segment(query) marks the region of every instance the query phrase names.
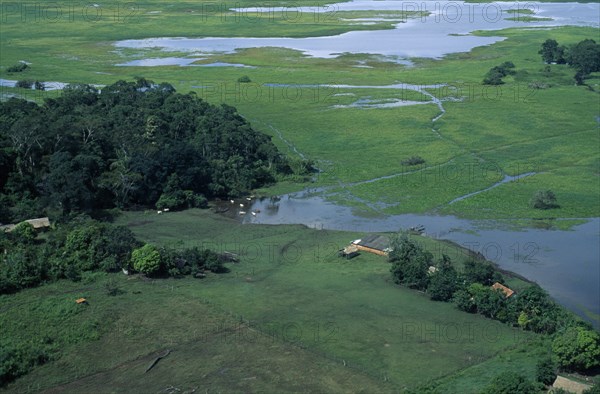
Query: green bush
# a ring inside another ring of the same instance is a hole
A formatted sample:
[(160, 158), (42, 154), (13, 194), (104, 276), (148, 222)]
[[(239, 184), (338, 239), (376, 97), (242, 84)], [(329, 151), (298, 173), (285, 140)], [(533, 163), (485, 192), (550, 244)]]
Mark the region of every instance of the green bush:
[(533, 383), (525, 378), (524, 376), (514, 372), (508, 372), (504, 372), (496, 376), (488, 386), (483, 390), (483, 394), (539, 394), (539, 388)]
[(50, 359), (51, 347), (48, 343), (24, 343), (17, 345), (13, 345), (2, 343), (0, 347), (0, 387), (5, 386), (6, 384), (27, 373), (37, 365), (42, 365)]
[(151, 275), (159, 271), (161, 267), (161, 257), (159, 252), (157, 248), (150, 244), (146, 244), (140, 248), (136, 249), (132, 252), (131, 261), (133, 268), (137, 271), (147, 275)]
[(401, 163), (402, 165), (411, 166), (422, 164), (426, 163), (425, 162), (425, 161), (422, 157), (418, 156), (412, 156), (412, 157), (402, 160)]
[(483, 81), (483, 84), (492, 85), (499, 85), (505, 82), (501, 79), (508, 75), (513, 75), (517, 72), (514, 71), (515, 66), (511, 61), (506, 61), (500, 65), (492, 68), (488, 71)]
[(561, 207), (557, 203), (556, 197), (553, 191), (549, 190), (538, 190), (534, 195), (530, 201), (531, 208), (545, 210), (550, 209), (557, 208)]
[(494, 267), (490, 264), (486, 262), (482, 261), (468, 260), (464, 265), (464, 270), (463, 274), (468, 284), (469, 283), (480, 283), (484, 285), (492, 285), (494, 281), (495, 277), (495, 273)]
[(36, 237), (36, 233), (34, 227), (30, 223), (26, 222), (22, 222), (15, 227), (10, 234), (10, 237), (16, 242), (22, 244), (33, 244)]
[(431, 275), (427, 291), (429, 293), (432, 300), (441, 301), (449, 301), (453, 296), (459, 287), (459, 277), (450, 260), (447, 256), (443, 255), (442, 259), (436, 266), (437, 270)]
[(15, 87), (19, 88), (30, 89), (31, 89), (34, 84), (34, 82), (30, 80), (20, 80), (16, 82)]
[(429, 281), (428, 269), (432, 262), (433, 256), (430, 252), (426, 251), (419, 245), (409, 240), (407, 234), (401, 234), (392, 240), (390, 246), (392, 250), (388, 256), (389, 260), (392, 264), (391, 271), (393, 279), (395, 283), (402, 284), (414, 289), (423, 290), (427, 288)]
[(12, 73), (17, 72), (21, 72), (25, 70), (29, 67), (26, 63), (22, 62), (20, 62), (16, 64), (7, 68), (7, 72)]
[(561, 332), (557, 333), (552, 345), (553, 352), (557, 358), (560, 367), (569, 371), (579, 371), (583, 372), (600, 366), (600, 335), (594, 330), (579, 326), (571, 326)]
[(536, 375), (537, 381), (547, 386), (552, 385), (555, 380), (557, 376), (556, 369), (556, 365), (553, 361), (550, 355), (548, 355), (538, 360), (536, 367)]

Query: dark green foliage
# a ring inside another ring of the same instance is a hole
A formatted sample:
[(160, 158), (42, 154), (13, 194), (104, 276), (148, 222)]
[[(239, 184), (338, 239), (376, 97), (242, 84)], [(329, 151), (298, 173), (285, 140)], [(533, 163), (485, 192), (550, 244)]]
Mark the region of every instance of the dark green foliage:
[(3, 221), (12, 221), (44, 215), (45, 210), (57, 211), (65, 215), (115, 207), (148, 206), (175, 209), (206, 206), (206, 197), (230, 197), (243, 195), (250, 190), (273, 182), (282, 176), (309, 173), (313, 166), (305, 160), (290, 161), (278, 152), (270, 137), (256, 131), (229, 105), (213, 106), (200, 99), (194, 94), (180, 95), (169, 84), (157, 84), (139, 77), (134, 83), (121, 81), (102, 89), (101, 93), (89, 85), (71, 85), (65, 88), (59, 98), (47, 99), (43, 107), (23, 100), (13, 99), (0, 103), (0, 196), (8, 206), (0, 213)]
[(473, 283), (468, 289), (473, 299), (476, 309), (478, 313), (490, 318), (500, 320), (505, 320), (506, 312), (505, 295), (500, 291), (495, 290), (488, 286), (484, 286), (479, 283)]
[(558, 45), (558, 42), (552, 39), (548, 39), (543, 43), (539, 52), (546, 63), (555, 62), (561, 64), (566, 63), (577, 71), (574, 78), (578, 85), (582, 85), (590, 73), (600, 71), (600, 45), (591, 39), (585, 39), (576, 44), (572, 45), (567, 49)]
[(425, 250), (419, 245), (409, 240), (407, 234), (402, 234), (392, 240), (391, 245), (392, 250), (389, 255), (389, 259), (392, 263), (391, 272), (395, 283), (402, 284), (414, 289), (425, 290), (429, 282), (428, 269), (432, 262), (433, 257), (431, 253)]
[(596, 367), (600, 366), (600, 335), (592, 329), (580, 326), (571, 326), (557, 333), (552, 344), (552, 350), (556, 357), (561, 368), (570, 371), (575, 371), (584, 372)]
[(565, 48), (559, 45), (557, 41), (553, 39), (547, 39), (542, 45), (538, 53), (541, 55), (545, 63), (551, 63), (564, 64), (566, 61), (564, 57), (565, 55)]
[(78, 227), (69, 232), (66, 238), (64, 248), (64, 256), (62, 259), (66, 265), (79, 267), (79, 271), (87, 271), (96, 270), (104, 268), (108, 271), (114, 271), (127, 266), (131, 253), (132, 249), (139, 245), (139, 243), (128, 228), (122, 227), (116, 227), (104, 223), (94, 222), (90, 222), (85, 225)]
[(495, 275), (495, 271), (493, 266), (489, 262), (481, 261), (470, 260), (464, 263), (464, 272), (463, 274), (467, 283), (479, 283), (485, 285), (491, 285), (494, 283)]
[(208, 271), (216, 273), (223, 273), (229, 271), (223, 264), (223, 259), (214, 251), (207, 249), (201, 249), (194, 247), (180, 250), (172, 248), (161, 248), (160, 252), (163, 264), (163, 269), (168, 276), (178, 277), (186, 275), (194, 275)]
[(472, 296), (469, 291), (465, 289), (461, 289), (454, 293), (452, 300), (454, 302), (458, 309), (470, 313), (475, 313), (477, 309), (476, 310), (476, 305), (474, 301)]
[(552, 385), (555, 380), (557, 376), (557, 367), (549, 354), (538, 360), (536, 367), (536, 375), (537, 381), (547, 386)]
[(539, 333), (550, 334), (574, 324), (578, 324), (572, 315), (559, 306), (538, 285), (532, 285), (509, 298), (500, 290), (493, 289), (491, 285), (495, 282), (503, 283), (503, 278), (489, 262), (469, 260), (465, 262), (463, 274), (457, 273), (448, 257), (443, 255), (441, 260), (436, 263), (437, 270), (431, 274), (428, 269), (431, 265), (431, 257), (417, 244), (409, 240), (407, 235), (403, 233), (392, 239), (389, 260), (392, 264), (391, 271), (393, 282), (421, 290), (426, 289), (433, 300), (453, 302), (458, 309), (470, 313), (477, 313), (490, 318)]
[(569, 319), (562, 310), (548, 295), (543, 289), (536, 285), (532, 285), (518, 294), (518, 297), (511, 299), (514, 310), (524, 314), (525, 323), (522, 326), (527, 329), (535, 332), (546, 333), (551, 333), (555, 332), (557, 328), (565, 324)]
[(422, 157), (418, 156), (413, 156), (409, 158), (402, 160), (401, 163), (402, 165), (411, 166), (422, 164), (426, 163), (425, 162), (425, 161)]
[(34, 82), (30, 80), (20, 80), (16, 82), (15, 87), (19, 88), (30, 89), (31, 89), (34, 84)]
[(50, 359), (50, 355), (52, 347), (49, 343), (28, 343), (17, 346), (8, 345), (0, 342), (0, 387), (29, 372), (33, 367), (43, 364)]
[(503, 78), (508, 75), (512, 75), (516, 74), (514, 70), (515, 66), (512, 62), (508, 61), (496, 66), (490, 69), (483, 80), (483, 84), (492, 85), (499, 85), (504, 83)]
[(0, 294), (15, 292), (23, 288), (36, 286), (44, 282), (65, 278), (76, 281), (80, 279), (82, 272), (96, 270), (115, 271), (128, 266), (132, 249), (140, 245), (128, 228), (87, 220), (76, 220), (68, 225), (63, 225), (48, 232), (46, 240), (38, 240), (29, 224), (21, 224), (9, 234), (1, 234), (0, 245), (6, 252), (0, 256)]
[(448, 301), (453, 297), (454, 293), (458, 290), (460, 285), (459, 281), (459, 277), (450, 260), (445, 254), (442, 258), (436, 265), (437, 271), (431, 275), (427, 291), (429, 293), (432, 300), (443, 301)]
[(555, 194), (550, 190), (540, 190), (535, 193), (530, 202), (532, 208), (545, 210), (548, 209), (559, 208)]
[(43, 91), (45, 90), (45, 86), (44, 83), (36, 80), (34, 84), (34, 89), (37, 90)]
[(535, 394), (539, 393), (539, 388), (533, 383), (520, 374), (513, 372), (503, 372), (495, 377), (489, 385), (483, 390), (483, 394)]
[(587, 75), (583, 72), (580, 69), (579, 72), (578, 70), (574, 76), (574, 79), (577, 85), (583, 85), (585, 81), (585, 79)]
[(17, 243), (26, 245), (34, 243), (36, 237), (36, 233), (32, 225), (26, 222), (22, 222), (17, 225), (10, 233), (9, 237)]
[[(173, 248), (158, 248), (151, 245), (142, 245), (128, 228), (95, 221), (82, 216), (72, 218), (68, 224), (60, 224), (46, 233), (44, 239), (39, 239), (30, 224), (24, 223), (9, 233), (0, 232), (0, 250), (7, 252), (0, 254), (0, 294), (16, 292), (24, 288), (37, 286), (43, 283), (65, 278), (74, 281), (79, 281), (85, 272), (96, 271), (115, 272), (124, 269), (133, 269), (146, 275), (179, 277), (206, 271), (217, 273), (229, 272), (223, 262), (231, 261), (211, 250), (194, 248), (178, 250)], [(106, 288), (107, 293), (111, 295), (121, 294), (121, 290), (109, 283)]]
[(600, 44), (597, 44), (594, 40), (586, 39), (569, 48), (566, 60), (569, 65), (579, 71), (580, 71), (585, 75), (591, 74), (589, 73), (600, 71)]
[(7, 68), (7, 72), (12, 73), (17, 72), (21, 72), (25, 70), (30, 67), (26, 64), (27, 63), (20, 62), (16, 64)]
[(168, 179), (167, 183), (159, 199), (156, 204), (157, 209), (164, 209), (175, 210), (189, 208), (205, 208), (207, 205), (207, 200), (202, 194), (196, 194), (191, 190), (181, 190), (181, 182), (177, 174), (172, 174)]
[(251, 79), (246, 75), (239, 77), (237, 81), (240, 83), (250, 83), (251, 81)]

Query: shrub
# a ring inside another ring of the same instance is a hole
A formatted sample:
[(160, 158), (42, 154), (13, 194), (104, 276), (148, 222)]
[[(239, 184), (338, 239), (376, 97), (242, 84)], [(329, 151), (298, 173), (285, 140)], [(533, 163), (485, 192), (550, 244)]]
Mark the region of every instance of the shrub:
[(483, 80), (483, 84), (492, 85), (498, 85), (503, 84), (502, 78), (508, 75), (513, 75), (517, 72), (514, 71), (515, 65), (511, 61), (507, 61), (499, 65), (494, 67), (489, 70)]
[(237, 81), (240, 83), (250, 83), (251, 81), (251, 79), (246, 75), (239, 77)]
[(536, 369), (536, 377), (538, 382), (542, 383), (547, 386), (552, 385), (555, 380), (557, 376), (555, 363), (552, 360), (550, 354), (537, 361)]
[(513, 372), (503, 372), (495, 377), (490, 384), (483, 391), (484, 394), (535, 394), (539, 393), (539, 389), (530, 381), (520, 374)]
[(564, 332), (557, 334), (552, 344), (552, 349), (558, 360), (560, 367), (571, 371), (585, 371), (600, 366), (600, 335), (595, 331), (584, 327), (572, 326), (567, 328)]
[(12, 66), (10, 66), (7, 70), (7, 72), (12, 73), (17, 72), (21, 72), (25, 70), (29, 67), (26, 63), (22, 62), (20, 62)]
[(479, 262), (472, 260), (470, 260), (464, 263), (464, 274), (465, 278), (468, 283), (480, 283), (484, 285), (490, 285), (493, 283), (495, 276), (495, 271), (492, 265), (486, 262)]
[(419, 245), (409, 240), (407, 234), (400, 234), (398, 237), (393, 239), (391, 243), (392, 250), (388, 257), (392, 265), (391, 269), (392, 277), (395, 283), (402, 284), (414, 289), (425, 290), (429, 284), (428, 268), (431, 264), (433, 256), (430, 252), (426, 251)]
[(417, 165), (425, 163), (425, 161), (422, 157), (418, 156), (412, 156), (411, 158), (405, 159), (401, 161), (401, 164), (404, 165), (410, 166)]
[(41, 344), (25, 343), (18, 346), (12, 346), (3, 344), (0, 347), (0, 387), (27, 373), (37, 365), (41, 365), (50, 359), (50, 347), (46, 344)]
[(36, 237), (36, 233), (35, 230), (31, 224), (27, 222), (22, 222), (17, 225), (10, 234), (11, 238), (18, 243), (23, 244), (33, 244)]
[(155, 273), (160, 270), (161, 264), (161, 258), (160, 254), (158, 250), (154, 245), (146, 244), (140, 248), (136, 249), (132, 252), (131, 262), (135, 270), (147, 275), (151, 275)]
[(531, 208), (544, 210), (548, 209), (559, 208), (555, 194), (550, 190), (541, 190), (536, 192), (530, 201)]
[(474, 313), (476, 310), (476, 306), (474, 301), (469, 291), (465, 290), (459, 290), (453, 294), (452, 302), (456, 305), (458, 309), (470, 313)]
[(110, 278), (106, 283), (105, 281), (104, 287), (107, 294), (107, 295), (111, 296), (115, 296), (123, 293), (117, 282), (114, 278)]
[(19, 88), (30, 89), (31, 89), (34, 83), (33, 81), (27, 80), (20, 80), (16, 82), (15, 87)]
[(443, 255), (442, 261), (438, 263), (437, 271), (430, 276), (430, 281), (427, 290), (432, 300), (443, 301), (449, 301), (459, 286), (459, 277), (450, 260), (447, 256)]

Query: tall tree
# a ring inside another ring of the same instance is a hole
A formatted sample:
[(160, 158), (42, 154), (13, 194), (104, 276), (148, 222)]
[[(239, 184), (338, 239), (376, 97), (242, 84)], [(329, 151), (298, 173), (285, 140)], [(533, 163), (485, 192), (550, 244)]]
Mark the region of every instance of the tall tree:
[(545, 63), (549, 64), (555, 62), (559, 64), (565, 64), (565, 48), (559, 45), (557, 41), (553, 39), (547, 39), (542, 45), (538, 53), (541, 55)]

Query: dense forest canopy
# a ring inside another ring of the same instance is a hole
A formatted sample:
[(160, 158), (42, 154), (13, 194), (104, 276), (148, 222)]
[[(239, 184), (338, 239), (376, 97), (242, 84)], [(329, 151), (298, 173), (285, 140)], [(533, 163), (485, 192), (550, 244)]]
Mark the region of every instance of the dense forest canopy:
[(278, 151), (269, 136), (256, 131), (229, 105), (214, 106), (200, 99), (194, 93), (180, 94), (169, 84), (156, 84), (143, 78), (133, 82), (120, 81), (99, 90), (89, 85), (72, 85), (67, 87), (59, 98), (47, 99), (42, 106), (16, 98), (0, 104), (0, 222), (16, 221), (38, 216), (47, 211), (65, 213), (115, 207), (125, 208), (137, 205), (148, 206), (161, 205), (165, 207), (181, 208), (205, 204), (205, 198), (238, 196), (252, 189), (275, 181), (282, 176), (305, 176), (312, 169), (308, 163), (293, 163)]

